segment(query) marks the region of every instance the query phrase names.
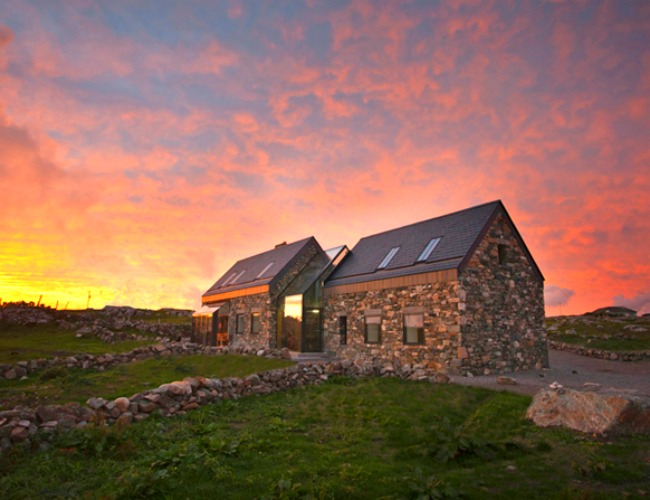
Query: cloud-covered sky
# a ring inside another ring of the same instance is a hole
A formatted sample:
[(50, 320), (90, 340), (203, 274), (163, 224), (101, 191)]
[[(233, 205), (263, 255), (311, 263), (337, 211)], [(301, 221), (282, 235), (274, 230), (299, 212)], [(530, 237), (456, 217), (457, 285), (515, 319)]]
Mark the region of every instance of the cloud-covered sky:
[(235, 260), (313, 234), (324, 247), (356, 243), (359, 237), (502, 198), (546, 278), (548, 314), (579, 313), (615, 303), (650, 305), (650, 1), (522, 1), (195, 1), (3, 0), (0, 11), (0, 300), (36, 300), (73, 308), (91, 306), (125, 304), (143, 307), (195, 307), (201, 295)]

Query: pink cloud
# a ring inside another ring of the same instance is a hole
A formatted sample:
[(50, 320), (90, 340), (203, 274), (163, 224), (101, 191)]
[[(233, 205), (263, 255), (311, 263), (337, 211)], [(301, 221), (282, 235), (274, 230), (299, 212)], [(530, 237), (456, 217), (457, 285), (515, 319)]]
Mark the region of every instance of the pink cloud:
[[(256, 20), (247, 2), (232, 2), (218, 13), (234, 26), (250, 25), (250, 33), (205, 31), (208, 23), (189, 8), (173, 10), (174, 20), (198, 38), (180, 36), (171, 43), (145, 19), (127, 37), (114, 31), (101, 16), (89, 16), (75, 6), (66, 7), (64, 27), (79, 27), (79, 34), (69, 39), (51, 28), (38, 6), (21, 6), (22, 29), (0, 28), (0, 173), (0, 185), (13, 214), (0, 219), (4, 231), (25, 246), (28, 236), (16, 236), (15, 212), (22, 213), (21, 228), (35, 243), (27, 247), (44, 274), (69, 272), (80, 283), (100, 283), (108, 300), (128, 301), (145, 287), (141, 303), (171, 300), (175, 288), (185, 302), (233, 261), (277, 243), (313, 234), (326, 245), (351, 244), (364, 235), (502, 197), (549, 281), (574, 292), (564, 311), (588, 310), (607, 303), (617, 293), (630, 297), (650, 279), (643, 235), (647, 234), (649, 150), (640, 138), (649, 123), (650, 55), (635, 45), (633, 58), (624, 44), (642, 36), (648, 21), (622, 18), (614, 4), (602, 3), (588, 23), (575, 23), (576, 16), (585, 15), (579, 3), (522, 8), (474, 2), (441, 4), (437, 9), (393, 3), (352, 2), (341, 9), (315, 3), (290, 19), (261, 7), (264, 21)], [(315, 25), (331, 28), (331, 40), (322, 39), (324, 58), (316, 59), (310, 35)], [(44, 258), (48, 248), (61, 257), (58, 266)]]

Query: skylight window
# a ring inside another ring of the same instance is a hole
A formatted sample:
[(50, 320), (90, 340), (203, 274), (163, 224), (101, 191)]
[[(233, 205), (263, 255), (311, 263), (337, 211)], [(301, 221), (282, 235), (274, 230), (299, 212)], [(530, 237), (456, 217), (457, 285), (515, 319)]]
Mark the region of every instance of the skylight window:
[(387, 267), (391, 261), (398, 251), (400, 247), (393, 247), (388, 253), (379, 265), (377, 269), (383, 269)]
[(266, 265), (262, 271), (257, 275), (256, 279), (259, 279), (273, 266), (274, 262), (270, 262), (270, 263)]
[(234, 284), (246, 271), (247, 270), (244, 270), (240, 272), (235, 278), (230, 281), (230, 284)]
[(418, 258), (416, 262), (422, 262), (427, 260), (433, 251), (437, 246), (441, 239), (440, 237), (436, 237), (431, 239)]
[(225, 286), (229, 284), (235, 277), (237, 273), (235, 272), (231, 274), (221, 286)]

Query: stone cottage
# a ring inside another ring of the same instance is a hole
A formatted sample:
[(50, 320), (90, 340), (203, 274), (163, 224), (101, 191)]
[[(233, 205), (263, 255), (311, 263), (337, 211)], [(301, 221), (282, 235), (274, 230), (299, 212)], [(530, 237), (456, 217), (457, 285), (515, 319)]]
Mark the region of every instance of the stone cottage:
[(324, 252), (313, 237), (237, 262), (203, 297), (203, 305), (227, 316), (229, 339), (232, 344), (261, 348), (286, 347), (293, 351), (326, 353), (342, 358), (391, 366), (398, 371), (407, 365), (452, 373), (496, 373), (548, 366), (547, 342), (544, 327), (543, 276), (500, 200), (363, 238), (350, 251), (344, 246)]
[(290, 244), (282, 243), (271, 250), (239, 261), (226, 272), (202, 297), (203, 308), (194, 314), (194, 339), (204, 344), (213, 345), (228, 343), (237, 346), (259, 348), (285, 348), (300, 352), (323, 352), (322, 316), (324, 280), (335, 266), (342, 260), (348, 250), (344, 247), (338, 247), (325, 252), (314, 238), (310, 237)]

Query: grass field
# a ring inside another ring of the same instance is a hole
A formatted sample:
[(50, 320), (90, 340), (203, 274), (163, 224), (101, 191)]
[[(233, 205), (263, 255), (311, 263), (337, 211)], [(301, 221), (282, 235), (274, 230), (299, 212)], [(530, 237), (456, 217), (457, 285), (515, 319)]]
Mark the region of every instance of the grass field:
[[(572, 319), (568, 321), (561, 317), (556, 318), (547, 318), (546, 323), (549, 339), (587, 347), (615, 352), (643, 350), (650, 350), (650, 318), (639, 318), (633, 321), (618, 321), (602, 319), (596, 319), (589, 317)], [(631, 325), (646, 329), (644, 331), (632, 331), (624, 328)]]
[(201, 376), (218, 378), (227, 377), (240, 377), (262, 371), (289, 366), (291, 361), (233, 355), (223, 356), (197, 356), (174, 356), (155, 358), (120, 365), (104, 371), (73, 369), (62, 367), (51, 368), (36, 373), (25, 380), (8, 380), (0, 379), (0, 409), (9, 409), (19, 405), (34, 407), (40, 404), (60, 404), (72, 401), (83, 403), (91, 397), (101, 397), (112, 399), (122, 396), (128, 397), (143, 390), (155, 388), (162, 384), (192, 376)]
[(141, 346), (155, 343), (154, 339), (138, 341), (121, 341), (110, 344), (102, 341), (94, 335), (88, 335), (77, 339), (74, 331), (60, 328), (54, 324), (50, 324), (34, 326), (10, 325), (0, 322), (0, 363), (12, 363), (34, 359), (45, 358), (50, 358), (58, 356), (69, 356), (81, 353), (97, 355), (109, 353), (127, 352)]
[(318, 386), (217, 403), (174, 418), (155, 417), (125, 428), (91, 428), (59, 436), (47, 451), (33, 452), (17, 448), (0, 458), (0, 497), (8, 499), (39, 498), (285, 498), (602, 498), (639, 497), (650, 493), (650, 438), (642, 437), (598, 439), (565, 430), (536, 428), (523, 417), (531, 398), (509, 393), (454, 386), (442, 386), (392, 379), (353, 380), (342, 378)]

